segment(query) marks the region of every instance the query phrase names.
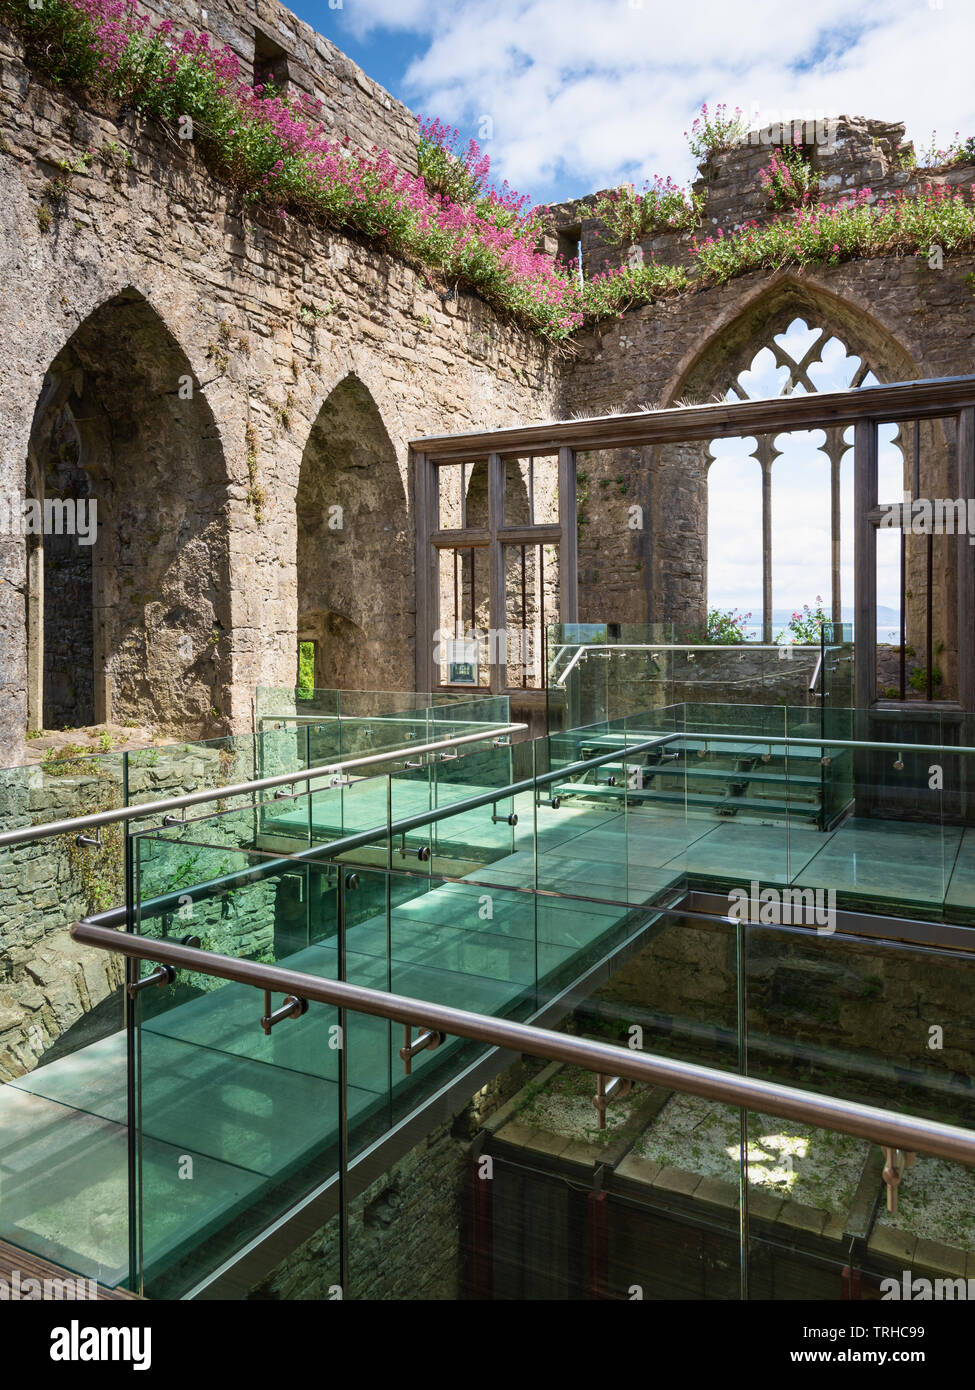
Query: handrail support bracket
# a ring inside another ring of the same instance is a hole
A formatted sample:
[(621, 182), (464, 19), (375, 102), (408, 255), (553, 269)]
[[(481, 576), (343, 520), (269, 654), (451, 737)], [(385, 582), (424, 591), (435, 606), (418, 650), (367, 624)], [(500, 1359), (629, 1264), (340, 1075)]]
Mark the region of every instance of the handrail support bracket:
[(404, 1075), (411, 1075), (413, 1057), (426, 1050), (434, 1050), (446, 1041), (446, 1034), (431, 1028), (423, 1029), (414, 1041), (412, 1034), (412, 1025), (404, 1024), (404, 1044), (399, 1054), (404, 1064)]
[(273, 1012), (271, 1006), (272, 994), (270, 990), (264, 990), (264, 1014), (260, 1020), (261, 1026), (266, 1036), (270, 1036), (272, 1030), (279, 1022), (290, 1018), (295, 1019), (304, 1015), (308, 1010), (308, 1001), (293, 995), (286, 996), (281, 1006)]

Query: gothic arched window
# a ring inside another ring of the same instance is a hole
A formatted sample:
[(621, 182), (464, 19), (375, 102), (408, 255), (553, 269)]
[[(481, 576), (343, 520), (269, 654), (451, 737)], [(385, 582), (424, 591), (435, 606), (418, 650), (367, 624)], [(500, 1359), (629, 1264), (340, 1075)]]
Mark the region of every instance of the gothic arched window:
[[(786, 626), (790, 612), (821, 599), (825, 612), (837, 622), (844, 619), (844, 599), (852, 599), (852, 428), (830, 427), (740, 439), (719, 438), (709, 444), (708, 606), (752, 612), (746, 633), (753, 640), (773, 641)], [(774, 333), (737, 374), (723, 397), (729, 401), (844, 390), (880, 384), (869, 362), (849, 350), (839, 336), (796, 316), (782, 332)], [(896, 425), (882, 428), (880, 436), (881, 497), (893, 501), (901, 496), (904, 462)], [(894, 547), (878, 556), (878, 599), (882, 609), (895, 609), (898, 602), (898, 553)], [(757, 536), (756, 517), (762, 520)]]

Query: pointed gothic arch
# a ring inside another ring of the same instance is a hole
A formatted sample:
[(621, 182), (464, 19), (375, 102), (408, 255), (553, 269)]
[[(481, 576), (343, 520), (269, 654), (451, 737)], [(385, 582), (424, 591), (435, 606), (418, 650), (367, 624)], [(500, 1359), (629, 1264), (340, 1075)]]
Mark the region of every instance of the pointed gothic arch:
[(299, 644), (314, 643), (315, 685), (320, 688), (354, 690), (409, 688), (415, 624), (412, 556), (405, 489), (395, 449), (371, 392), (357, 375), (350, 373), (333, 389), (319, 410), (303, 451), (296, 500), (297, 540), (297, 628)]
[(697, 403), (723, 398), (744, 365), (769, 341), (784, 333), (797, 317), (822, 328), (827, 337), (838, 337), (851, 354), (861, 358), (883, 382), (911, 381), (919, 376), (917, 365), (900, 342), (875, 318), (853, 304), (805, 279), (799, 280), (788, 275), (762, 288), (688, 355), (662, 405)]
[(184, 352), (150, 301), (130, 286), (89, 313), (51, 362), (36, 408), (29, 440), (25, 482), (28, 495), (43, 503), (65, 498), (88, 506), (89, 535), (53, 533), (29, 536), (27, 618), (29, 727), (81, 727), (92, 723), (138, 721), (186, 733), (207, 732), (226, 709), (229, 675), (230, 594), (226, 468), (214, 418)]
[[(908, 353), (873, 316), (812, 284), (786, 276), (757, 294), (689, 357), (667, 404), (743, 399), (842, 389), (913, 379), (919, 374)], [(722, 439), (720, 447), (678, 446), (657, 450), (653, 465), (664, 482), (680, 468), (684, 490), (698, 514), (706, 541), (698, 622), (709, 602), (709, 566), (718, 550), (714, 533), (708, 535), (708, 510), (724, 518), (723, 540), (730, 556), (745, 516), (752, 518), (747, 552), (760, 572), (747, 583), (746, 603), (758, 596), (763, 640), (773, 641), (773, 548), (793, 550), (773, 524), (773, 477), (781, 486), (790, 461), (800, 458), (796, 438), (783, 436), (736, 441)], [(851, 468), (852, 430), (826, 429), (809, 433), (803, 458), (806, 472), (822, 471), (824, 497), (812, 490), (801, 510), (807, 546), (816, 528), (816, 563), (810, 568), (811, 598), (822, 589), (827, 612), (838, 622), (853, 593), (844, 594), (841, 577), (849, 562), (843, 495), (848, 491), (846, 474)], [(761, 477), (761, 506), (758, 511), (735, 495), (751, 464)], [(893, 426), (886, 441), (888, 470), (906, 470), (906, 449)], [(659, 541), (656, 562), (662, 572), (675, 563), (666, 535)], [(711, 481), (725, 475), (727, 496), (717, 500), (711, 496)], [(729, 462), (729, 447), (740, 444), (738, 463)]]

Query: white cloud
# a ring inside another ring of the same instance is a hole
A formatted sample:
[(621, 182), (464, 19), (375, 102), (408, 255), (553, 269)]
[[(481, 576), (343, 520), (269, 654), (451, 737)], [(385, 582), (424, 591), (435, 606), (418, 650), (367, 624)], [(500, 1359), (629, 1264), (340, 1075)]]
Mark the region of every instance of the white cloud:
[(483, 113), (494, 117), (495, 137), (485, 144), (497, 174), (541, 200), (560, 191), (580, 194), (630, 178), (669, 173), (684, 181), (694, 176), (694, 164), (682, 135), (703, 101), (794, 112), (818, 110), (906, 120), (910, 137), (926, 144), (935, 125), (942, 139), (975, 130), (975, 87), (970, 83), (971, 10), (963, 0), (946, 0), (939, 10), (920, 0), (821, 0), (810, 6), (696, 0), (692, 8), (654, 0), (574, 0), (350, 0), (341, 13), (342, 24), (363, 40), (379, 29), (412, 33), (426, 46), (405, 73), (404, 92), (416, 108), (467, 128)]

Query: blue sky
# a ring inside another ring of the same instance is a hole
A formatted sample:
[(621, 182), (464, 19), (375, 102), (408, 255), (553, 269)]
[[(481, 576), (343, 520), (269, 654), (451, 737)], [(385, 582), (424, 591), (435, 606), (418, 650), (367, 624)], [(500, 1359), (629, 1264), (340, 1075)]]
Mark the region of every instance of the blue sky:
[(975, 7), (972, 0), (822, 0), (812, 5), (760, 4), (752, 0), (694, 0), (692, 7), (652, 0), (314, 0), (302, 0), (293, 8), (412, 109), (440, 117), (471, 135), (488, 115), (494, 134), (483, 142), (497, 175), (537, 201), (553, 201), (659, 173), (687, 181), (695, 172), (683, 133), (704, 101), (739, 106), (749, 115), (857, 114), (907, 122), (909, 137), (926, 146), (935, 128), (943, 144), (957, 131), (975, 134), (975, 86), (970, 76)]

